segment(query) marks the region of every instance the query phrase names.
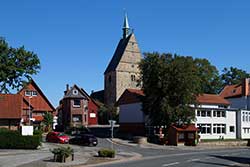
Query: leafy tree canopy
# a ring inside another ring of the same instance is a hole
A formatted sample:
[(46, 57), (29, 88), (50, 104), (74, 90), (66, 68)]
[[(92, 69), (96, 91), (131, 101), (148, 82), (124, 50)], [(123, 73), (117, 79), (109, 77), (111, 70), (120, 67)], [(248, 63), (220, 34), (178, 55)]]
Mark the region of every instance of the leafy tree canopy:
[(142, 60), (139, 66), (141, 71), (141, 77), (142, 85), (145, 95), (143, 99), (143, 109), (147, 114), (148, 112), (152, 125), (168, 125), (172, 123), (190, 123), (194, 117), (194, 112), (189, 106), (189, 104), (196, 104), (196, 97), (200, 94), (206, 92), (213, 92), (217, 90), (217, 85), (212, 86), (212, 83), (219, 82), (218, 72), (215, 66), (212, 66), (208, 60), (204, 59), (193, 59), (192, 57), (188, 57), (180, 56), (169, 54), (149, 53), (145, 53), (145, 59)]
[(30, 79), (33, 74), (37, 74), (39, 69), (40, 69), (40, 62), (37, 56), (37, 55), (30, 51), (26, 51), (24, 47), (25, 46), (23, 46), (19, 48), (14, 48), (10, 47), (6, 41), (2, 38), (0, 38), (0, 93), (3, 92), (8, 93), (10, 88), (13, 89), (17, 89), (23, 86), (23, 85), (26, 81)]
[(117, 108), (114, 106), (110, 106), (106, 105), (101, 102), (97, 101), (97, 102), (100, 107), (98, 111), (98, 124), (109, 124), (109, 120), (114, 120), (118, 121), (118, 119)]
[(53, 123), (53, 117), (52, 113), (48, 112), (45, 112), (44, 116), (43, 114), (43, 119), (42, 123), (47, 127), (47, 130), (51, 130)]
[(238, 84), (241, 83), (242, 79), (245, 78), (249, 78), (250, 76), (250, 74), (245, 71), (241, 69), (239, 69), (235, 67), (231, 67), (229, 68), (224, 68), (221, 75), (220, 76), (223, 86), (228, 85)]

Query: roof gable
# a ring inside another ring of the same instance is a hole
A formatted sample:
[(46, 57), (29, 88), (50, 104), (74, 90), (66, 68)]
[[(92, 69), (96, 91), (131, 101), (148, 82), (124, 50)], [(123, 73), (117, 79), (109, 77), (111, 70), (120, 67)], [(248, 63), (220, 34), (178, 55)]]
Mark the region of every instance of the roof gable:
[(129, 104), (133, 103), (137, 103), (141, 102), (141, 97), (145, 96), (144, 95), (143, 91), (138, 89), (126, 89), (119, 99), (118, 100), (116, 104), (117, 105)]
[[(51, 112), (56, 110), (47, 98), (42, 91), (35, 82), (34, 80), (31, 80), (28, 84), (21, 89), (17, 94), (23, 95), (21, 96), (27, 101), (25, 102), (30, 102), (30, 104), (33, 108), (34, 111), (49, 111)], [(25, 93), (26, 90), (36, 91), (38, 92), (37, 96), (32, 96), (30, 99), (29, 97), (31, 96), (26, 96)]]
[(109, 64), (104, 73), (105, 74), (106, 74), (112, 71), (115, 71), (121, 59), (126, 48), (131, 37), (133, 33), (131, 34), (126, 38), (124, 40), (123, 38), (119, 41), (118, 45), (110, 62), (109, 63)]
[(220, 96), (224, 98), (228, 98), (233, 97), (242, 96), (242, 84), (236, 84), (234, 85), (229, 85), (225, 86), (223, 90), (220, 92)]
[(67, 89), (65, 96), (64, 94), (64, 98), (79, 98), (88, 99), (88, 94), (76, 85), (74, 84), (68, 91)]

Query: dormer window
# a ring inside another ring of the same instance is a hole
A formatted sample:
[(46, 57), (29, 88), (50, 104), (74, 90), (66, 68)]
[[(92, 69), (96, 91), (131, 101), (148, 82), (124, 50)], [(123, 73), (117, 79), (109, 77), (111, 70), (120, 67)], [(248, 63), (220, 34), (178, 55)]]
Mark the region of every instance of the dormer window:
[(233, 88), (232, 93), (236, 93), (236, 89), (234, 89)]

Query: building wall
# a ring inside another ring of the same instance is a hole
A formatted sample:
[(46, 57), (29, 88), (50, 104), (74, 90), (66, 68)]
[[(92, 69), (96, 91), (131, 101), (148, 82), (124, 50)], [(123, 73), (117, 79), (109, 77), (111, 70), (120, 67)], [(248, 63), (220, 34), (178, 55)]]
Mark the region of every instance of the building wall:
[[(62, 115), (63, 113), (62, 119), (64, 123), (62, 124), (66, 126), (70, 126), (87, 125), (88, 123), (88, 111), (84, 108), (89, 106), (87, 100), (85, 100), (81, 99), (80, 103), (80, 107), (75, 107), (73, 106), (74, 102), (74, 99), (68, 98), (67, 99), (63, 99), (62, 110)], [(73, 119), (73, 115), (81, 115), (82, 122), (74, 122)]]
[(145, 121), (145, 116), (143, 112), (142, 111), (142, 103), (131, 103), (133, 104), (128, 104), (120, 105), (119, 108), (120, 106), (119, 118), (119, 122), (120, 124), (125, 123), (144, 123)]
[[(27, 102), (30, 102), (30, 106), (31, 105), (33, 106), (33, 110), (44, 112), (49, 111), (47, 112), (52, 112), (54, 111), (49, 105), (42, 95), (41, 96), (41, 92), (38, 90), (37, 90), (35, 86), (31, 84), (28, 84), (25, 88), (20, 91), (19, 94), (20, 94), (24, 97)], [(26, 96), (25, 93), (26, 90), (32, 91), (36, 91), (37, 93), (37, 95), (36, 96), (32, 96), (32, 98), (29, 98), (29, 96)]]
[(98, 123), (98, 106), (91, 100), (89, 100), (88, 107), (88, 113), (89, 111), (88, 120), (88, 125), (97, 125)]
[(21, 119), (0, 119), (0, 128), (4, 128), (12, 130), (18, 130), (19, 127), (21, 122)]
[(117, 72), (113, 71), (108, 73), (107, 73), (104, 78), (104, 100), (105, 104), (111, 105), (115, 105), (114, 104), (116, 101), (116, 73)]
[[(217, 108), (203, 109), (202, 108), (198, 109), (195, 110), (196, 114), (196, 119), (195, 124), (199, 129), (199, 124), (204, 125), (206, 124), (209, 128), (210, 126), (210, 132), (209, 132), (205, 134), (199, 133), (199, 134), (201, 137), (201, 139), (222, 139), (220, 138), (229, 139), (235, 139), (236, 137), (236, 129), (237, 131), (236, 122), (236, 111), (226, 110), (228, 109), (222, 109), (218, 110), (218, 105)], [(216, 128), (217, 131), (216, 125), (225, 125), (225, 133), (218, 133), (214, 132), (214, 128)], [(198, 114), (198, 110), (205, 111), (210, 111), (211, 113), (211, 115), (210, 116), (206, 115), (207, 116), (202, 116)], [(221, 115), (220, 117), (214, 116), (214, 112), (218, 112), (217, 111), (223, 112), (225, 112), (225, 117), (224, 117)], [(230, 132), (230, 127), (234, 127), (234, 128), (233, 132)]]
[(244, 96), (243, 97), (231, 98), (230, 98), (226, 100), (230, 101), (231, 105), (231, 108), (246, 109), (248, 108), (249, 110), (248, 106), (249, 106), (248, 104), (250, 100)]
[(237, 134), (238, 138), (243, 139), (250, 139), (250, 111), (248, 110), (241, 110), (237, 112), (237, 132), (238, 132)]

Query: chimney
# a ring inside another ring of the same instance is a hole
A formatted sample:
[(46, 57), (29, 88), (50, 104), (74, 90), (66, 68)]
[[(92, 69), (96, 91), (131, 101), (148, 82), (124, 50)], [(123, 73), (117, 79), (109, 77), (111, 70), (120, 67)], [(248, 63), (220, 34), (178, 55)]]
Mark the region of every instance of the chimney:
[(250, 78), (244, 78), (242, 82), (242, 96), (248, 96), (249, 94), (249, 80)]
[(64, 94), (65, 96), (68, 91), (69, 89), (69, 84), (66, 84), (66, 91), (65, 89)]

